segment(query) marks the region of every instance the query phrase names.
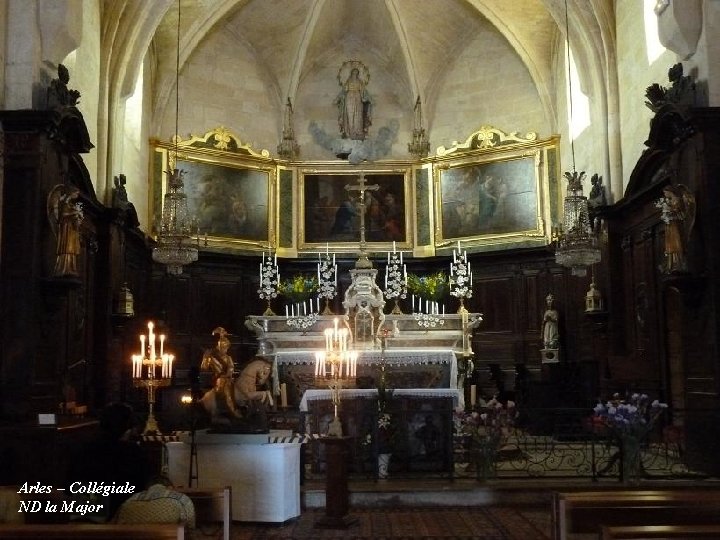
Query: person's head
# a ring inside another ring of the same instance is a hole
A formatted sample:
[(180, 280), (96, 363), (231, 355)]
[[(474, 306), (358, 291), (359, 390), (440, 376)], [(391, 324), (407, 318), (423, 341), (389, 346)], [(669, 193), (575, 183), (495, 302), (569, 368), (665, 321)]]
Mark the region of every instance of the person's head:
[(113, 440), (121, 440), (129, 437), (133, 429), (137, 427), (137, 419), (131, 406), (125, 403), (116, 402), (107, 405), (102, 411), (100, 417), (100, 428), (104, 435)]
[(554, 295), (551, 293), (549, 293), (546, 298), (546, 304), (548, 308), (552, 307), (552, 305), (554, 301)]
[(358, 68), (353, 68), (351, 71), (351, 78), (358, 78), (359, 76), (359, 72)]

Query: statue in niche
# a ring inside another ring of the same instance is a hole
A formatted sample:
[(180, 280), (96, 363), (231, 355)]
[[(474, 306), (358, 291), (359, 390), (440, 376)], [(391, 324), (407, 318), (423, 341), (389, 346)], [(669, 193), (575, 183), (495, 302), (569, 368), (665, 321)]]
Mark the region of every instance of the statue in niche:
[(47, 200), (47, 213), (51, 228), (57, 239), (56, 248), (56, 258), (53, 273), (54, 277), (78, 277), (77, 260), (81, 250), (80, 239), (80, 228), (83, 218), (82, 204), (77, 200), (80, 194), (77, 187), (58, 184), (51, 190)]
[(661, 267), (661, 271), (667, 274), (676, 273), (683, 273), (688, 271), (686, 255), (686, 246), (695, 220), (695, 199), (686, 186), (680, 184), (675, 186), (669, 184), (663, 188), (663, 196), (655, 204), (661, 211), (661, 219), (665, 224), (665, 243), (664, 252), (665, 258), (664, 263)]
[(234, 363), (228, 352), (230, 345), (227, 332), (220, 326), (212, 332), (219, 337), (216, 346), (205, 351), (200, 369), (213, 371), (215, 378), (215, 387), (204, 394), (200, 401), (211, 417), (211, 422), (215, 430), (240, 433), (268, 432), (268, 427), (265, 406), (272, 406), (273, 400), (270, 390), (266, 389), (271, 373), (271, 364), (263, 359), (255, 357), (242, 370), (238, 378), (234, 378)]
[(361, 141), (365, 140), (372, 121), (371, 115), (372, 103), (370, 96), (366, 88), (369, 81), (369, 71), (360, 61), (345, 61), (341, 67), (337, 76), (341, 89), (334, 103), (338, 108), (338, 122), (342, 138)]

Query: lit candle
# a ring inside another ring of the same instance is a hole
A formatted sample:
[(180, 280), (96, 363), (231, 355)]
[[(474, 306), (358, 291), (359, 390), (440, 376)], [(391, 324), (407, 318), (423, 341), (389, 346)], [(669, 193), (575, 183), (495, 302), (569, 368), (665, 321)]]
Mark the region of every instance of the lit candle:
[(320, 372), (320, 357), (321, 353), (316, 351), (315, 356), (315, 377), (319, 376)]
[(168, 375), (168, 378), (171, 378), (172, 376), (173, 369), (174, 355), (169, 355)]
[(162, 333), (159, 337), (160, 339), (160, 355), (162, 358), (164, 351), (164, 341), (166, 336), (163, 334)]
[(148, 341), (150, 348), (150, 360), (154, 361), (156, 357), (155, 356), (155, 336), (153, 332), (154, 324), (150, 321), (148, 324), (149, 333), (148, 334)]
[(140, 354), (141, 358), (144, 358), (146, 353), (145, 344), (145, 335), (141, 335), (140, 338), (141, 343), (141, 347)]

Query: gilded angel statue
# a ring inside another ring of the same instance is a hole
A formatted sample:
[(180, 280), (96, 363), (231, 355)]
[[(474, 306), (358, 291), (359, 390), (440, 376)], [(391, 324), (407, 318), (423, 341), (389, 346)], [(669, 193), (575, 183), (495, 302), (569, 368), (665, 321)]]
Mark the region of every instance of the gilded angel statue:
[(687, 187), (681, 184), (675, 185), (669, 184), (663, 188), (663, 196), (654, 203), (661, 211), (661, 218), (665, 225), (665, 246), (664, 250), (665, 260), (661, 269), (665, 274), (676, 273), (683, 273), (688, 271), (686, 253), (687, 246), (695, 219), (696, 204), (695, 198)]
[(80, 239), (80, 228), (83, 218), (82, 204), (78, 201), (79, 191), (77, 187), (58, 184), (51, 189), (47, 199), (47, 215), (52, 230), (57, 240), (56, 247), (56, 257), (53, 274), (56, 277), (78, 277), (77, 260), (81, 250)]

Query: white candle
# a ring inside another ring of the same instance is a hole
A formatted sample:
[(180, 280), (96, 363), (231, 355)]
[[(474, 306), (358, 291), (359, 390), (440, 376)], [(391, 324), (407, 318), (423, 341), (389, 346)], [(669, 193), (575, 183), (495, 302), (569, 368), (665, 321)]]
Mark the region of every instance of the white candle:
[(470, 388), (470, 401), (471, 407), (474, 407), (476, 403), (477, 397), (477, 393), (476, 395), (477, 390), (477, 386), (473, 384)]
[(401, 250), (400, 255), (400, 264), (403, 264), (403, 253)]
[(164, 348), (164, 341), (166, 336), (163, 334), (162, 334), (159, 336), (160, 340), (160, 354), (161, 358), (163, 356)]
[(140, 354), (141, 358), (144, 358), (146, 354), (145, 343), (145, 335), (141, 335), (140, 338), (141, 343), (141, 347)]
[(259, 277), (261, 286), (262, 286), (263, 276), (263, 265), (264, 264), (260, 263), (259, 268)]
[(174, 355), (169, 355), (168, 375), (168, 378), (171, 378), (172, 376), (173, 369)]
[(326, 242), (326, 255), (329, 255), (329, 243)]
[(289, 311), (288, 308), (288, 307), (286, 304), (285, 309), (285, 315), (287, 319)]
[(281, 406), (282, 408), (286, 408), (288, 404), (287, 403), (287, 390), (286, 383), (281, 383), (280, 388)]
[(393, 253), (396, 253), (396, 241), (393, 241)]
[(153, 362), (155, 359), (155, 336), (153, 332), (154, 325), (152, 322), (148, 322), (148, 331), (149, 329), (148, 337), (148, 341), (150, 349), (150, 358)]

